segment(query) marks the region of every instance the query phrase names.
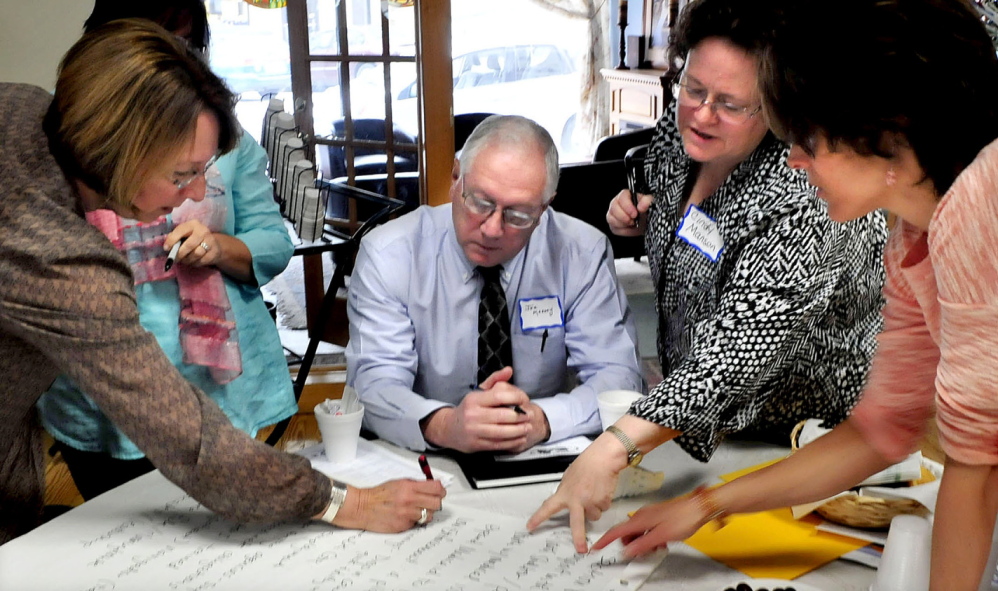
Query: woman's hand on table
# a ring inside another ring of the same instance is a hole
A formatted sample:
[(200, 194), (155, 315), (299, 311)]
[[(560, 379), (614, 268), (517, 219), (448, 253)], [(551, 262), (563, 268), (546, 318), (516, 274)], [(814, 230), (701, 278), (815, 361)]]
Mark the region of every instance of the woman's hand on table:
[(606, 219), (610, 229), (617, 236), (638, 236), (644, 234), (647, 218), (646, 214), (653, 201), (653, 196), (645, 194), (638, 194), (638, 200), (635, 206), (630, 190), (624, 189), (611, 201)]
[(608, 530), (593, 546), (593, 550), (600, 550), (619, 538), (624, 545), (623, 557), (629, 559), (645, 555), (666, 546), (668, 542), (682, 540), (691, 536), (703, 525), (705, 517), (703, 509), (690, 494), (670, 500), (646, 506), (634, 513), (632, 517)]
[(381, 533), (396, 533), (408, 530), (417, 525), (425, 508), (427, 516), (425, 523), (431, 521), (435, 512), (440, 510), (446, 490), (440, 481), (436, 480), (421, 481), (404, 479), (387, 482), (376, 487), (361, 489), (349, 486), (344, 503), (333, 521), (336, 526), (349, 529), (358, 529)]
[(527, 529), (531, 531), (560, 511), (568, 509), (573, 542), (577, 552), (584, 553), (588, 551), (586, 536), (586, 520), (598, 520), (611, 505), (613, 494), (616, 488), (619, 472), (627, 466), (627, 452), (613, 435), (605, 433), (599, 437), (569, 466), (554, 494), (546, 500), (527, 522)]
[(631, 558), (643, 555), (665, 546), (669, 542), (687, 539), (714, 515), (723, 515), (762, 511), (820, 500), (853, 486), (867, 477), (889, 466), (896, 460), (883, 458), (865, 439), (853, 420), (846, 420), (830, 432), (781, 461), (720, 486), (644, 507), (638, 511), (628, 520), (610, 529), (594, 544), (593, 549), (602, 549), (617, 538), (625, 544), (624, 557)]
[[(527, 528), (531, 531), (560, 511), (568, 509), (573, 542), (577, 552), (583, 553), (588, 551), (585, 520), (598, 520), (610, 506), (617, 484), (619, 473), (628, 466), (628, 451), (618, 438), (610, 433), (603, 433), (570, 465), (554, 495), (548, 498), (528, 521)], [(624, 415), (615, 424), (642, 452), (646, 453), (682, 433), (632, 415)]]

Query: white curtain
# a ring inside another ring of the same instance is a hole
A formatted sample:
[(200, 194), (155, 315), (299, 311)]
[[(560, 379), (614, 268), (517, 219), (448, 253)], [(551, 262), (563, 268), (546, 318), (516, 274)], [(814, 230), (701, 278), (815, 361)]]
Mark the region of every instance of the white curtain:
[(602, 80), (600, 69), (607, 67), (610, 62), (610, 56), (608, 44), (609, 18), (609, 11), (606, 0), (532, 0), (541, 6), (571, 18), (584, 19), (588, 22), (589, 40), (589, 48), (584, 57), (582, 67), (579, 102), (580, 108), (575, 132), (577, 140), (584, 140), (589, 146), (609, 134), (609, 96), (608, 87)]

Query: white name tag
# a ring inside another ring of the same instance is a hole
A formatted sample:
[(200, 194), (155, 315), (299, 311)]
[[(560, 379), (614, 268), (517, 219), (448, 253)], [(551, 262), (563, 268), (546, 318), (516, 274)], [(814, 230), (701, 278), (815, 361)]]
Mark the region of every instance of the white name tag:
[(521, 327), (522, 332), (563, 326), (563, 318), (561, 305), (558, 296), (551, 296), (519, 299), (519, 303)]
[(724, 246), (722, 237), (717, 227), (716, 222), (696, 206), (691, 204), (677, 231), (677, 236), (708, 257), (712, 261), (716, 263)]

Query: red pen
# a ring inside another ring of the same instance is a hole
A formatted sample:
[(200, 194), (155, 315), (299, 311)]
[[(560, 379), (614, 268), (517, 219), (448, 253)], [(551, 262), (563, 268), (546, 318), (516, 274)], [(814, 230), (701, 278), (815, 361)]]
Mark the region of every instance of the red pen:
[(425, 455), (419, 455), (418, 462), (420, 467), (427, 480), (433, 480), (434, 478), (427, 460)]

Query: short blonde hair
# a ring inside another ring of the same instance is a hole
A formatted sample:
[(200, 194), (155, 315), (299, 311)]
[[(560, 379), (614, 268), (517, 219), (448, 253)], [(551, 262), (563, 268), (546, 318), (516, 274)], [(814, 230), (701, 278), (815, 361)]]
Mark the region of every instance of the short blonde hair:
[(233, 112), (235, 97), (199, 56), (183, 42), (157, 25), (141, 19), (125, 19), (111, 22), (83, 36), (67, 53), (61, 63), (53, 101), (44, 121), (52, 152), (68, 177), (81, 181), (112, 203), (128, 208), (147, 178), (158, 172), (158, 164), (181, 149), (193, 136), (199, 115), (206, 112), (214, 114), (219, 124), (219, 154), (234, 149), (242, 131)]

